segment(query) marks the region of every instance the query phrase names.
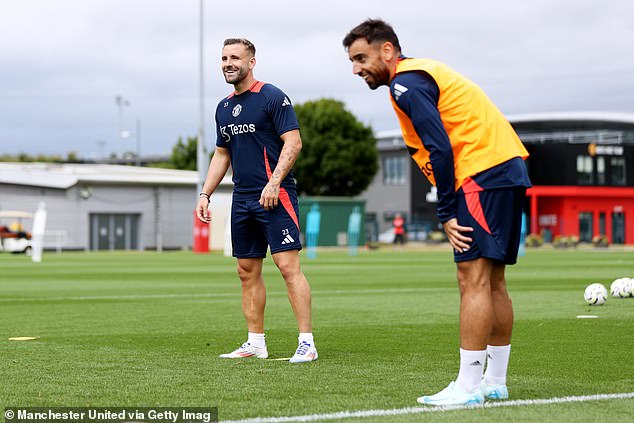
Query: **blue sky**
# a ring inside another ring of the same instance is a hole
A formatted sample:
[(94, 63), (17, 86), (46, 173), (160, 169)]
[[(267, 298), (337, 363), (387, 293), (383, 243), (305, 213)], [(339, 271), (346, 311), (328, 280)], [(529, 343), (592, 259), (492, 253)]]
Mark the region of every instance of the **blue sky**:
[[(589, 1), (449, 0), (437, 2), (411, 0), (399, 1), (267, 1), (215, 2), (205, 1), (205, 117), (206, 145), (211, 146), (215, 140), (213, 112), (218, 101), (232, 90), (221, 75), (219, 61), (222, 41), (228, 37), (242, 36), (251, 39), (257, 47), (256, 78), (279, 86), (295, 103), (325, 97), (341, 99), (358, 118), (378, 131), (398, 127), (385, 88), (370, 92), (360, 78), (354, 76), (340, 41), (347, 31), (367, 17), (381, 17), (394, 26), (406, 55), (442, 60), (481, 85), (505, 114), (559, 111), (607, 111), (634, 112), (634, 3), (630, 0)], [(195, 136), (198, 126), (198, 0), (165, 1), (135, 0), (24, 0), (3, 3), (0, 23), (0, 154), (66, 154), (72, 150), (87, 158), (136, 150), (134, 135), (126, 141), (119, 138), (118, 110), (114, 96), (121, 95), (131, 103), (123, 108), (123, 129), (134, 132), (137, 118), (141, 125), (141, 154), (168, 154), (179, 137)]]

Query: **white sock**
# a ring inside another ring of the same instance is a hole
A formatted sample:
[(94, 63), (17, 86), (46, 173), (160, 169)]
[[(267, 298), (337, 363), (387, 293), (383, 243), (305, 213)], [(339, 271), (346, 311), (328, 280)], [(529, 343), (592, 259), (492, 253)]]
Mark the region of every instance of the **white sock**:
[(455, 383), (460, 390), (464, 392), (472, 392), (477, 389), (480, 385), (484, 369), (484, 365), (487, 351), (485, 350), (480, 351), (476, 350), (465, 350), (460, 347), (460, 371)]
[(265, 334), (263, 333), (256, 333), (248, 332), (248, 343), (258, 348), (264, 348), (266, 347), (265, 338)]
[(484, 377), (487, 384), (492, 385), (497, 385), (506, 384), (506, 377), (510, 354), (511, 344), (503, 346), (495, 346), (487, 345), (487, 362), (486, 371)]
[(299, 333), (298, 342), (300, 343), (303, 341), (313, 346), (314, 346), (314, 341), (312, 332), (310, 333), (300, 333), (302, 332)]

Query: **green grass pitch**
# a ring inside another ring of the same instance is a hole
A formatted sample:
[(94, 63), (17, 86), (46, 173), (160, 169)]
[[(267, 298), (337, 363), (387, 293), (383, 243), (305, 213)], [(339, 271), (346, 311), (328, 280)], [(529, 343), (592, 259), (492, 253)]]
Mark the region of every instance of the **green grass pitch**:
[[(223, 360), (216, 357), (237, 347), (247, 335), (240, 307), (240, 287), (233, 259), (216, 254), (198, 255), (189, 252), (147, 253), (83, 253), (45, 254), (43, 263), (33, 264), (25, 256), (0, 255), (0, 407), (13, 406), (218, 406), (221, 420), (414, 407), (418, 396), (440, 390), (458, 373), (458, 294), (450, 251), (407, 250), (394, 252), (390, 250), (362, 251), (354, 258), (345, 251), (320, 251), (316, 260), (303, 259), (303, 269), (313, 288), (314, 335), (320, 356), (317, 362), (299, 365), (270, 360)], [(587, 307), (582, 299), (585, 286), (594, 281), (608, 285), (616, 277), (634, 277), (633, 252), (532, 249), (506, 272), (516, 316), (508, 384), (512, 400), (634, 392), (634, 299), (609, 299), (604, 306)], [(483, 421), (633, 421), (634, 398), (586, 402), (464, 410), (385, 417), (353, 418), (346, 422)], [(296, 345), (297, 330), (282, 280), (269, 257), (264, 269), (268, 298), (266, 315), (267, 343), (271, 358), (291, 357)], [(35, 336), (33, 341), (8, 341), (8, 337)], [(577, 315), (589, 315), (597, 319), (577, 319)]]

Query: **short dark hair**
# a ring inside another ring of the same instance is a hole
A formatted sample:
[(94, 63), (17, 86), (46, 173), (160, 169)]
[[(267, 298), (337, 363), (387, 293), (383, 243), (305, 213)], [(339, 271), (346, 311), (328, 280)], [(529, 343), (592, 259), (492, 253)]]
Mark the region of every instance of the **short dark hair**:
[(343, 39), (343, 45), (347, 50), (353, 42), (360, 38), (364, 38), (369, 44), (376, 42), (388, 42), (392, 43), (399, 53), (401, 49), (398, 38), (391, 25), (380, 19), (367, 19), (367, 20), (358, 25), (349, 32)]
[(223, 46), (223, 47), (228, 45), (241, 44), (245, 46), (247, 50), (251, 53), (252, 56), (255, 56), (256, 49), (254, 44), (252, 42), (245, 38), (229, 38), (224, 41)]

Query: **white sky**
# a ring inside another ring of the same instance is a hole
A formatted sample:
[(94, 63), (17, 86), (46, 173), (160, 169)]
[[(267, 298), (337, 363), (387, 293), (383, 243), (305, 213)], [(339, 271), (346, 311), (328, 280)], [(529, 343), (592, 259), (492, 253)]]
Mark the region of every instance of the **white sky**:
[[(205, 0), (205, 128), (208, 147), (216, 141), (213, 114), (217, 102), (232, 90), (222, 77), (219, 64), (222, 41), (229, 37), (247, 37), (257, 45), (255, 77), (278, 86), (296, 103), (326, 97), (341, 99), (360, 120), (378, 130), (398, 128), (385, 87), (371, 92), (360, 78), (355, 77), (340, 41), (350, 29), (368, 17), (383, 18), (394, 26), (406, 56), (440, 59), (479, 84), (506, 114), (535, 112), (592, 110), (634, 112), (634, 0), (465, 0), (321, 1), (243, 0), (235, 2)], [(131, 102), (123, 111), (124, 130), (134, 131), (137, 118), (141, 123), (141, 154), (169, 154), (178, 137), (196, 136), (198, 125), (198, 0), (3, 0), (0, 9), (0, 153), (61, 154), (76, 151), (85, 158), (136, 150), (134, 136), (125, 142), (118, 138), (118, 112), (114, 98), (119, 94)]]

